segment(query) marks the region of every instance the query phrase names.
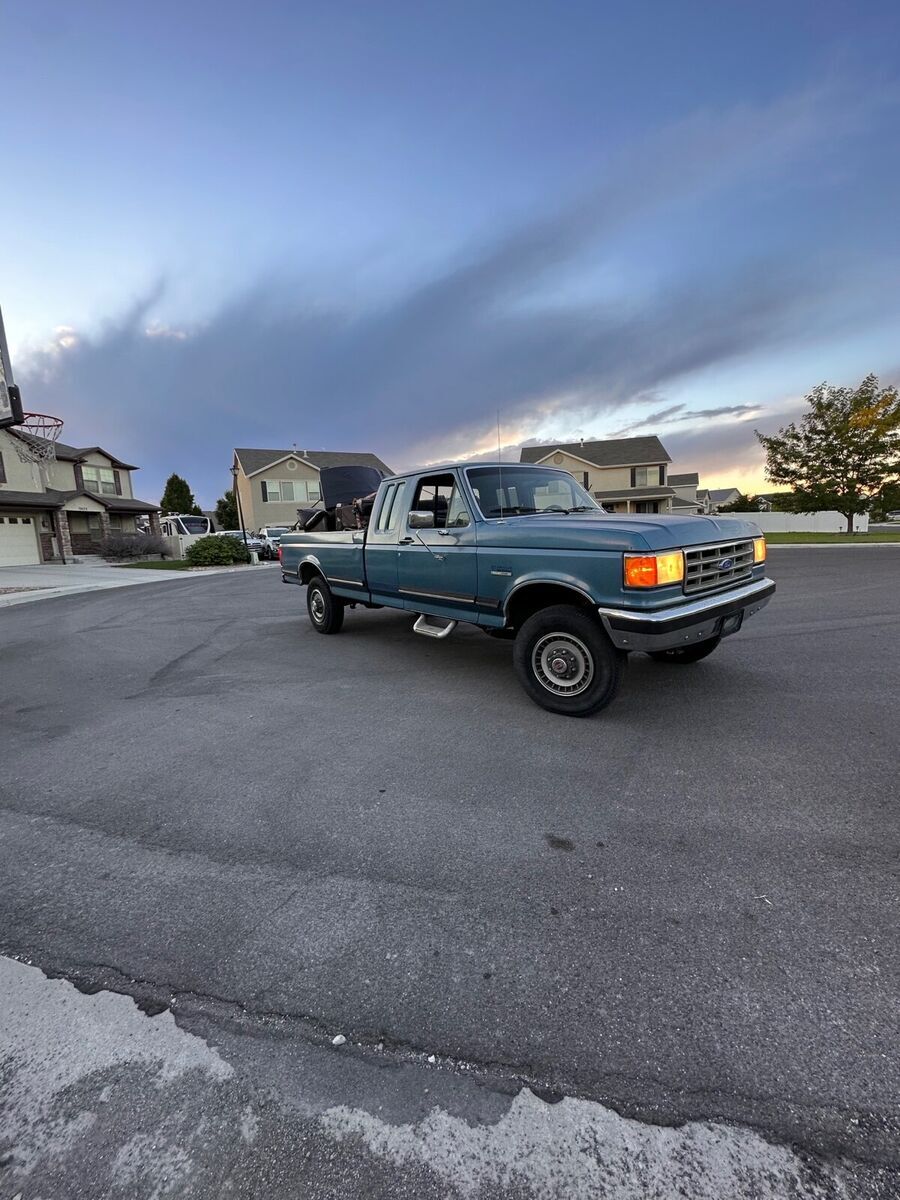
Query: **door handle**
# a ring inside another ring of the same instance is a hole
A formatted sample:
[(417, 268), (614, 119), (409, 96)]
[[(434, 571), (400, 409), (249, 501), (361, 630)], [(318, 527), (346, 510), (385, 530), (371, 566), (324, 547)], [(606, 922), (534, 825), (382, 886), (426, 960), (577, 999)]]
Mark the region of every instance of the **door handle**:
[(399, 540), (399, 545), (405, 545), (414, 543), (415, 539), (412, 537), (404, 537)]

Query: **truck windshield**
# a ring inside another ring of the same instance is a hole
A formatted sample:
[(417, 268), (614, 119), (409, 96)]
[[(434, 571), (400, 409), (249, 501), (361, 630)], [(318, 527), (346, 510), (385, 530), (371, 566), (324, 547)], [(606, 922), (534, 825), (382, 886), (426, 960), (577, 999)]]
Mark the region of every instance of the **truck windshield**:
[(569, 473), (520, 464), (469, 468), (466, 474), (483, 516), (493, 518), (508, 515), (532, 514), (542, 512), (603, 511), (590, 495)]

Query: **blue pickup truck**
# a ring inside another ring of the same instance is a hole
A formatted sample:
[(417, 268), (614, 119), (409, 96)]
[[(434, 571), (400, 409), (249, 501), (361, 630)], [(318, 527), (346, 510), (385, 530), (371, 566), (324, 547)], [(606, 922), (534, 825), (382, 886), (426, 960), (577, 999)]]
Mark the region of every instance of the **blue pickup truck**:
[(616, 695), (628, 653), (644, 652), (660, 663), (688, 664), (704, 658), (770, 600), (776, 586), (765, 574), (766, 542), (755, 524), (736, 518), (607, 514), (568, 472), (533, 464), (452, 464), (382, 480), (368, 502), (302, 514), (298, 527), (280, 539), (283, 582), (307, 587), (307, 610), (314, 629), (325, 635), (341, 631), (347, 606), (400, 608), (415, 614), (414, 632), (445, 639), (460, 621), (472, 622), (494, 636), (514, 639), (513, 656), (518, 677), (529, 697), (548, 711), (582, 717), (606, 707)]

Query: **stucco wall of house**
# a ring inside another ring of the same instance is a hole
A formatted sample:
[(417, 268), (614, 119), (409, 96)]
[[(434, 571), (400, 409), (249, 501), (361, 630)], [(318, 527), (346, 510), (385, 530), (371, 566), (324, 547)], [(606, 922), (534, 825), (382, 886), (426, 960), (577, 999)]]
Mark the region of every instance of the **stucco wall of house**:
[(134, 496), (130, 472), (116, 467), (108, 457), (96, 451), (93, 451), (85, 456), (83, 466), (95, 466), (118, 471), (121, 483), (123, 497), (130, 498)]
[(43, 493), (44, 489), (38, 467), (28, 463), (23, 463), (18, 456), (16, 439), (4, 430), (0, 430), (0, 453), (2, 453), (4, 470), (6, 481), (1, 487), (12, 491), (33, 492)]
[(267, 525), (292, 525), (297, 519), (297, 509), (308, 505), (310, 501), (301, 498), (286, 502), (263, 500), (262, 482), (281, 481), (311, 483), (318, 487), (319, 481), (319, 471), (298, 459), (290, 458), (247, 478), (239, 474), (238, 478), (246, 527), (255, 530)]
[(49, 486), (53, 489), (63, 491), (75, 490), (76, 486), (74, 467), (72, 462), (56, 460), (49, 466)]
[[(541, 464), (556, 467), (570, 472), (581, 484), (587, 471), (590, 491), (607, 491), (615, 489), (631, 490), (631, 466), (620, 466), (605, 468), (598, 467), (565, 452), (560, 452), (552, 455)], [(658, 479), (653, 477), (652, 484), (656, 484)], [(665, 464), (650, 464), (654, 466)]]

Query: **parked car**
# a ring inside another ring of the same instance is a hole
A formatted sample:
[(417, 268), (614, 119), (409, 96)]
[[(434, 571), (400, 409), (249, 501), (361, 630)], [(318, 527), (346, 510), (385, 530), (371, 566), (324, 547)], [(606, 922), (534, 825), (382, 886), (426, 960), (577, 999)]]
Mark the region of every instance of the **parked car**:
[(606, 513), (570, 473), (541, 465), (499, 464), (456, 464), (381, 481), (363, 531), (341, 527), (337, 506), (328, 503), (327, 468), (320, 471), (325, 512), (281, 538), (282, 581), (307, 587), (308, 615), (315, 631), (331, 635), (340, 632), (347, 606), (401, 608), (415, 614), (414, 633), (445, 639), (462, 619), (514, 641), (513, 662), (526, 694), (541, 707), (564, 715), (585, 716), (603, 709), (616, 695), (628, 653), (643, 652), (659, 663), (690, 664), (705, 658), (771, 600), (776, 584), (765, 575), (766, 543), (758, 525), (741, 518)]
[(887, 520), (893, 522), (900, 522), (900, 510), (893, 510), (885, 514)]
[(258, 535), (262, 543), (261, 557), (265, 559), (274, 559), (282, 536), (289, 531), (287, 526), (267, 526), (260, 529)]
[(248, 551), (255, 551), (260, 554), (263, 549), (263, 541), (258, 535), (248, 532), (245, 535), (243, 531), (239, 530), (223, 530), (217, 532), (216, 536), (225, 536), (234, 538), (243, 544), (246, 536), (246, 544)]

